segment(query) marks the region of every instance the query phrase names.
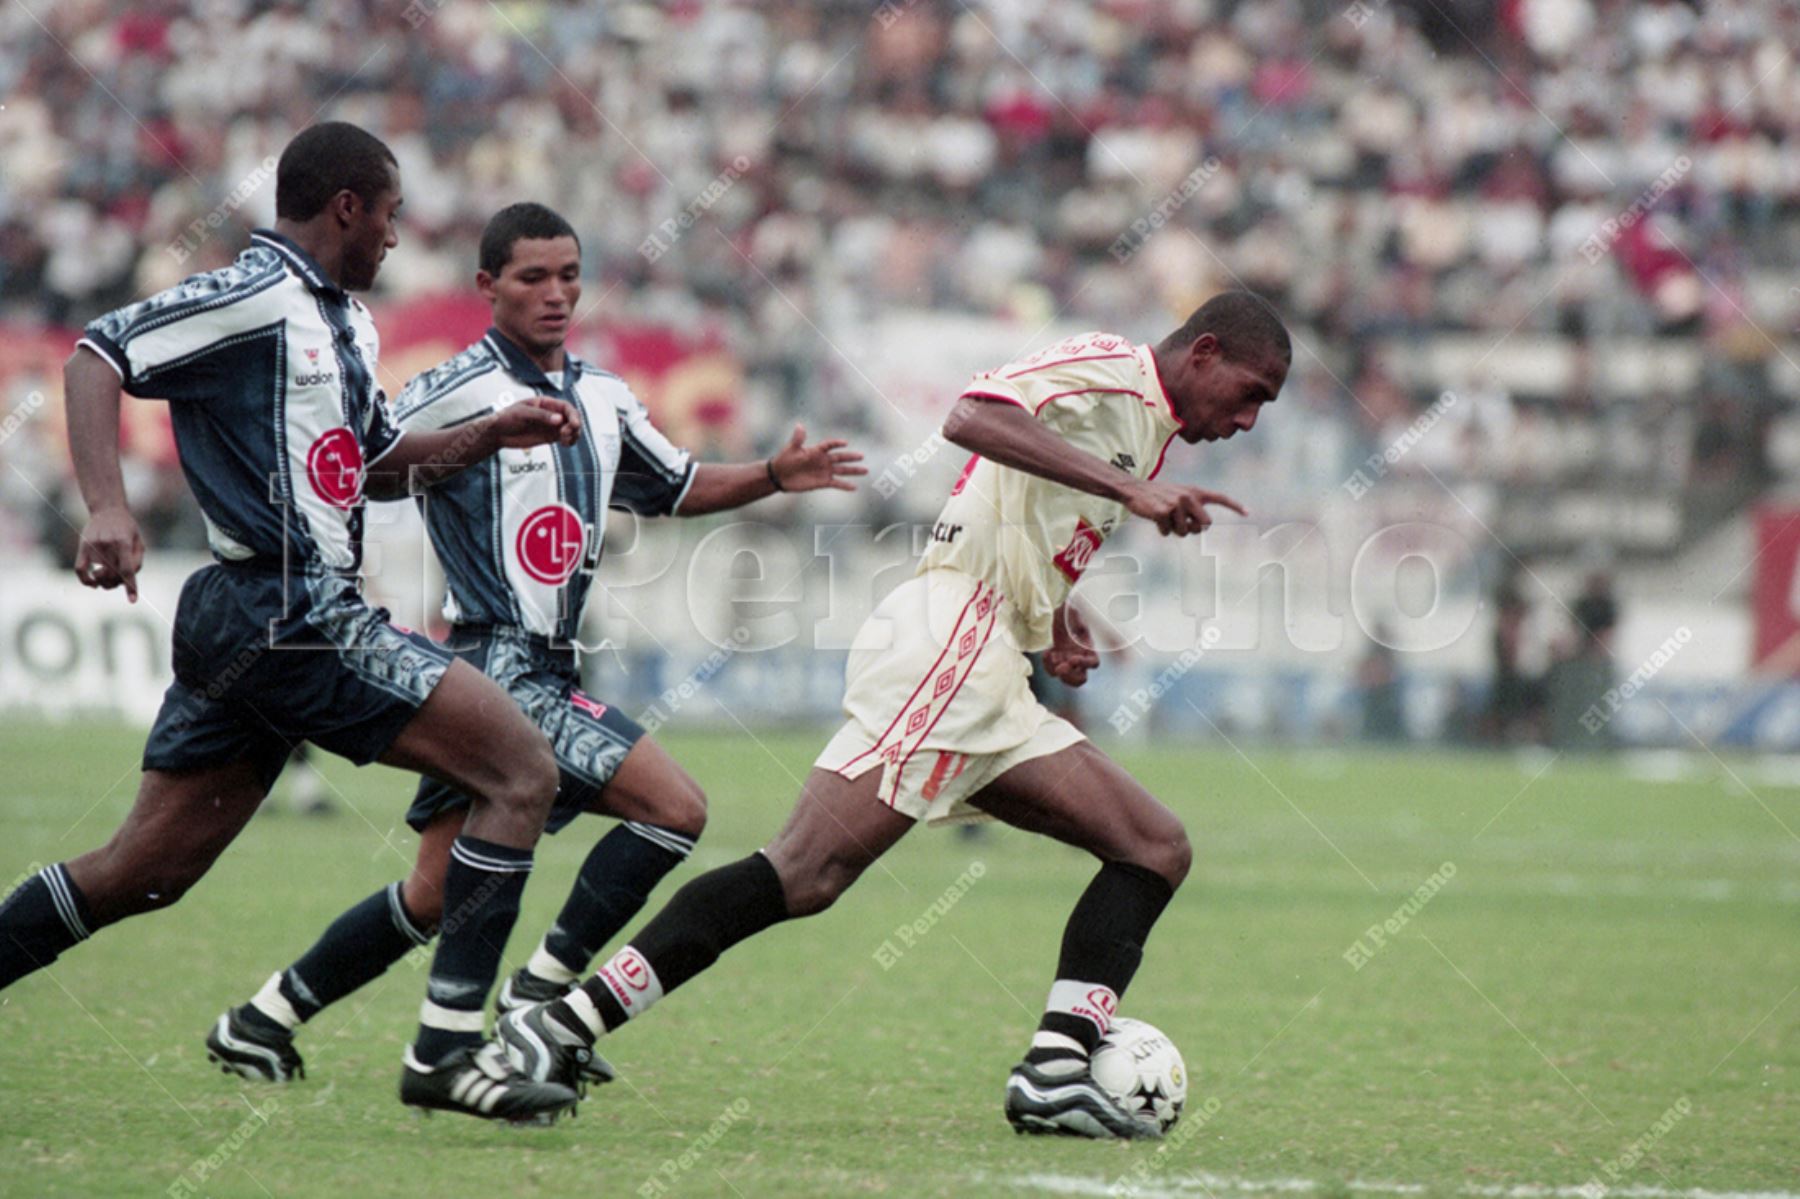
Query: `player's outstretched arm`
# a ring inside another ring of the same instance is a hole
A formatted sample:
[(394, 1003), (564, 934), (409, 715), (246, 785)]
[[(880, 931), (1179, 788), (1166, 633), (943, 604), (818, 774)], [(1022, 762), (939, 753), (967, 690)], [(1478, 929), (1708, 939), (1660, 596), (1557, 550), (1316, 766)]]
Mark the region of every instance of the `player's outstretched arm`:
[(977, 396), (962, 397), (944, 425), (943, 434), (950, 442), (1000, 464), (1123, 504), (1135, 515), (1153, 521), (1164, 535), (1182, 536), (1203, 531), (1212, 522), (1205, 506), (1216, 504), (1247, 516), (1246, 509), (1227, 496), (1197, 487), (1140, 480), (1128, 472), (1068, 443), (1019, 405)]
[(700, 464), (695, 467), (693, 480), (678, 510), (678, 515), (693, 516), (737, 508), (779, 492), (801, 492), (827, 488), (854, 492), (853, 477), (866, 475), (862, 454), (848, 449), (844, 439), (830, 439), (807, 446), (804, 427), (796, 424), (788, 444), (766, 461), (741, 464)]
[(523, 399), (478, 420), (449, 429), (408, 431), (369, 469), (365, 481), (365, 495), (376, 500), (402, 500), (418, 488), (430, 486), (482, 461), (502, 448), (520, 448), (553, 443), (573, 446), (581, 430), (581, 419), (574, 407), (560, 399), (539, 396)]
[(82, 585), (106, 589), (124, 586), (131, 602), (137, 599), (136, 575), (142, 564), (144, 547), (137, 523), (128, 509), (122, 481), (119, 450), (121, 382), (118, 372), (95, 352), (83, 345), (66, 361), (64, 375), (68, 433), (74, 470), (89, 516), (80, 536), (76, 570)]

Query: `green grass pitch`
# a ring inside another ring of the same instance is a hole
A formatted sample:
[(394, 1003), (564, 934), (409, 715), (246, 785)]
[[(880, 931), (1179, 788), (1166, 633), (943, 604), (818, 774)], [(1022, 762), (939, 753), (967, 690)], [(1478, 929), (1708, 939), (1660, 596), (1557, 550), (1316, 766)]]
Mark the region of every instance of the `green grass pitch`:
[[(1599, 1185), (1622, 1195), (1800, 1190), (1800, 790), (1732, 780), (1722, 764), (1685, 783), (1631, 782), (1616, 762), (1561, 759), (1533, 780), (1539, 764), (1423, 751), (1381, 756), (1166, 747), (1123, 751), (1120, 759), (1185, 818), (1196, 848), (1196, 870), (1159, 927), (1123, 1009), (1170, 1032), (1193, 1073), (1187, 1118), (1166, 1147), (1015, 1138), (1000, 1116), (1000, 1087), (1035, 1022), (1065, 915), (1093, 868), (1079, 853), (1002, 829), (975, 841), (921, 829), (825, 916), (771, 930), (602, 1046), (624, 1075), (553, 1129), (515, 1130), (442, 1115), (418, 1120), (395, 1101), (400, 1056), (423, 991), (424, 969), (407, 961), (303, 1031), (309, 1079), (279, 1090), (224, 1077), (206, 1062), (201, 1039), (211, 1020), (293, 957), (342, 908), (402, 873), (414, 843), (401, 821), (412, 783), (399, 773), (327, 762), (327, 775), (359, 812), (321, 821), (273, 811), (258, 818), (208, 878), (177, 908), (115, 928), (0, 996), (0, 1195), (1140, 1195), (1325, 1194), (1507, 1195), (1512, 1188)], [(140, 736), (122, 727), (53, 728), (13, 722), (0, 735), (0, 883), (103, 841), (129, 806)], [(776, 828), (821, 738), (687, 733), (666, 740), (709, 792), (713, 817), (696, 859), (658, 891), (755, 848)], [(603, 823), (589, 820), (544, 843), (510, 955), (528, 953)], [(979, 877), (952, 906), (938, 902), (979, 861)], [(1409, 904), (1434, 873), (1443, 886)]]

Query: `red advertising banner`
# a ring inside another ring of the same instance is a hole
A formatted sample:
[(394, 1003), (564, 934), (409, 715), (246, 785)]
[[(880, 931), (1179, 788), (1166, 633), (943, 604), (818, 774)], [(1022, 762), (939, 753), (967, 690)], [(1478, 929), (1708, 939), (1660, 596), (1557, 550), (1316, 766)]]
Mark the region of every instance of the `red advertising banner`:
[[(670, 438), (702, 455), (733, 446), (741, 428), (742, 368), (717, 330), (689, 333), (654, 324), (576, 329), (570, 347), (582, 357), (625, 378)], [(379, 381), (392, 398), (412, 376), (441, 362), (479, 338), (491, 323), (487, 305), (473, 295), (443, 295), (372, 306), (382, 341)], [(79, 335), (76, 331), (0, 321), (0, 419), (38, 392), (46, 402), (36, 418), (45, 421), (57, 449), (67, 452), (61, 393), (62, 366)], [(171, 465), (175, 459), (166, 403), (126, 403), (123, 410), (123, 443), (128, 455)]]
[(1755, 627), (1753, 661), (1757, 670), (1766, 674), (1800, 675), (1800, 508), (1764, 506), (1757, 509), (1754, 519), (1757, 544), (1752, 596)]

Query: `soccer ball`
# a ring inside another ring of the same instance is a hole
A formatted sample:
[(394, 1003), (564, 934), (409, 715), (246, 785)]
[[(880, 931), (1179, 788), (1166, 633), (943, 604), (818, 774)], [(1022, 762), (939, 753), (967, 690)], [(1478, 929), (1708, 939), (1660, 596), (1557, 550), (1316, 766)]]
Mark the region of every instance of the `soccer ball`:
[(1165, 1134), (1180, 1118), (1187, 1092), (1187, 1073), (1182, 1056), (1167, 1035), (1144, 1021), (1117, 1017), (1091, 1058), (1093, 1079), (1142, 1120), (1155, 1123)]

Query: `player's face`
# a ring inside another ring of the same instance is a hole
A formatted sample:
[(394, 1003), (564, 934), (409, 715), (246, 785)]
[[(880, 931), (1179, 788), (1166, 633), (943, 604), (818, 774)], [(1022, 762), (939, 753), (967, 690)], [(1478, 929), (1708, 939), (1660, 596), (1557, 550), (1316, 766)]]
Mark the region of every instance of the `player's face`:
[(351, 192), (342, 283), (346, 290), (361, 291), (371, 288), (387, 252), (398, 244), (398, 215), (403, 202), (397, 170), (389, 166), (390, 185), (371, 200), (365, 202)]
[(509, 259), (496, 277), (480, 271), (477, 277), (478, 289), (492, 303), (495, 325), (514, 342), (531, 351), (540, 352), (561, 346), (566, 338), (581, 291), (579, 246), (573, 237), (519, 239), (513, 243)]
[(1184, 417), (1183, 440), (1192, 443), (1227, 439), (1253, 428), (1263, 406), (1275, 400), (1285, 382), (1288, 367), (1283, 362), (1240, 362), (1224, 357), (1211, 333), (1200, 337), (1183, 360), (1172, 390), (1179, 394)]

